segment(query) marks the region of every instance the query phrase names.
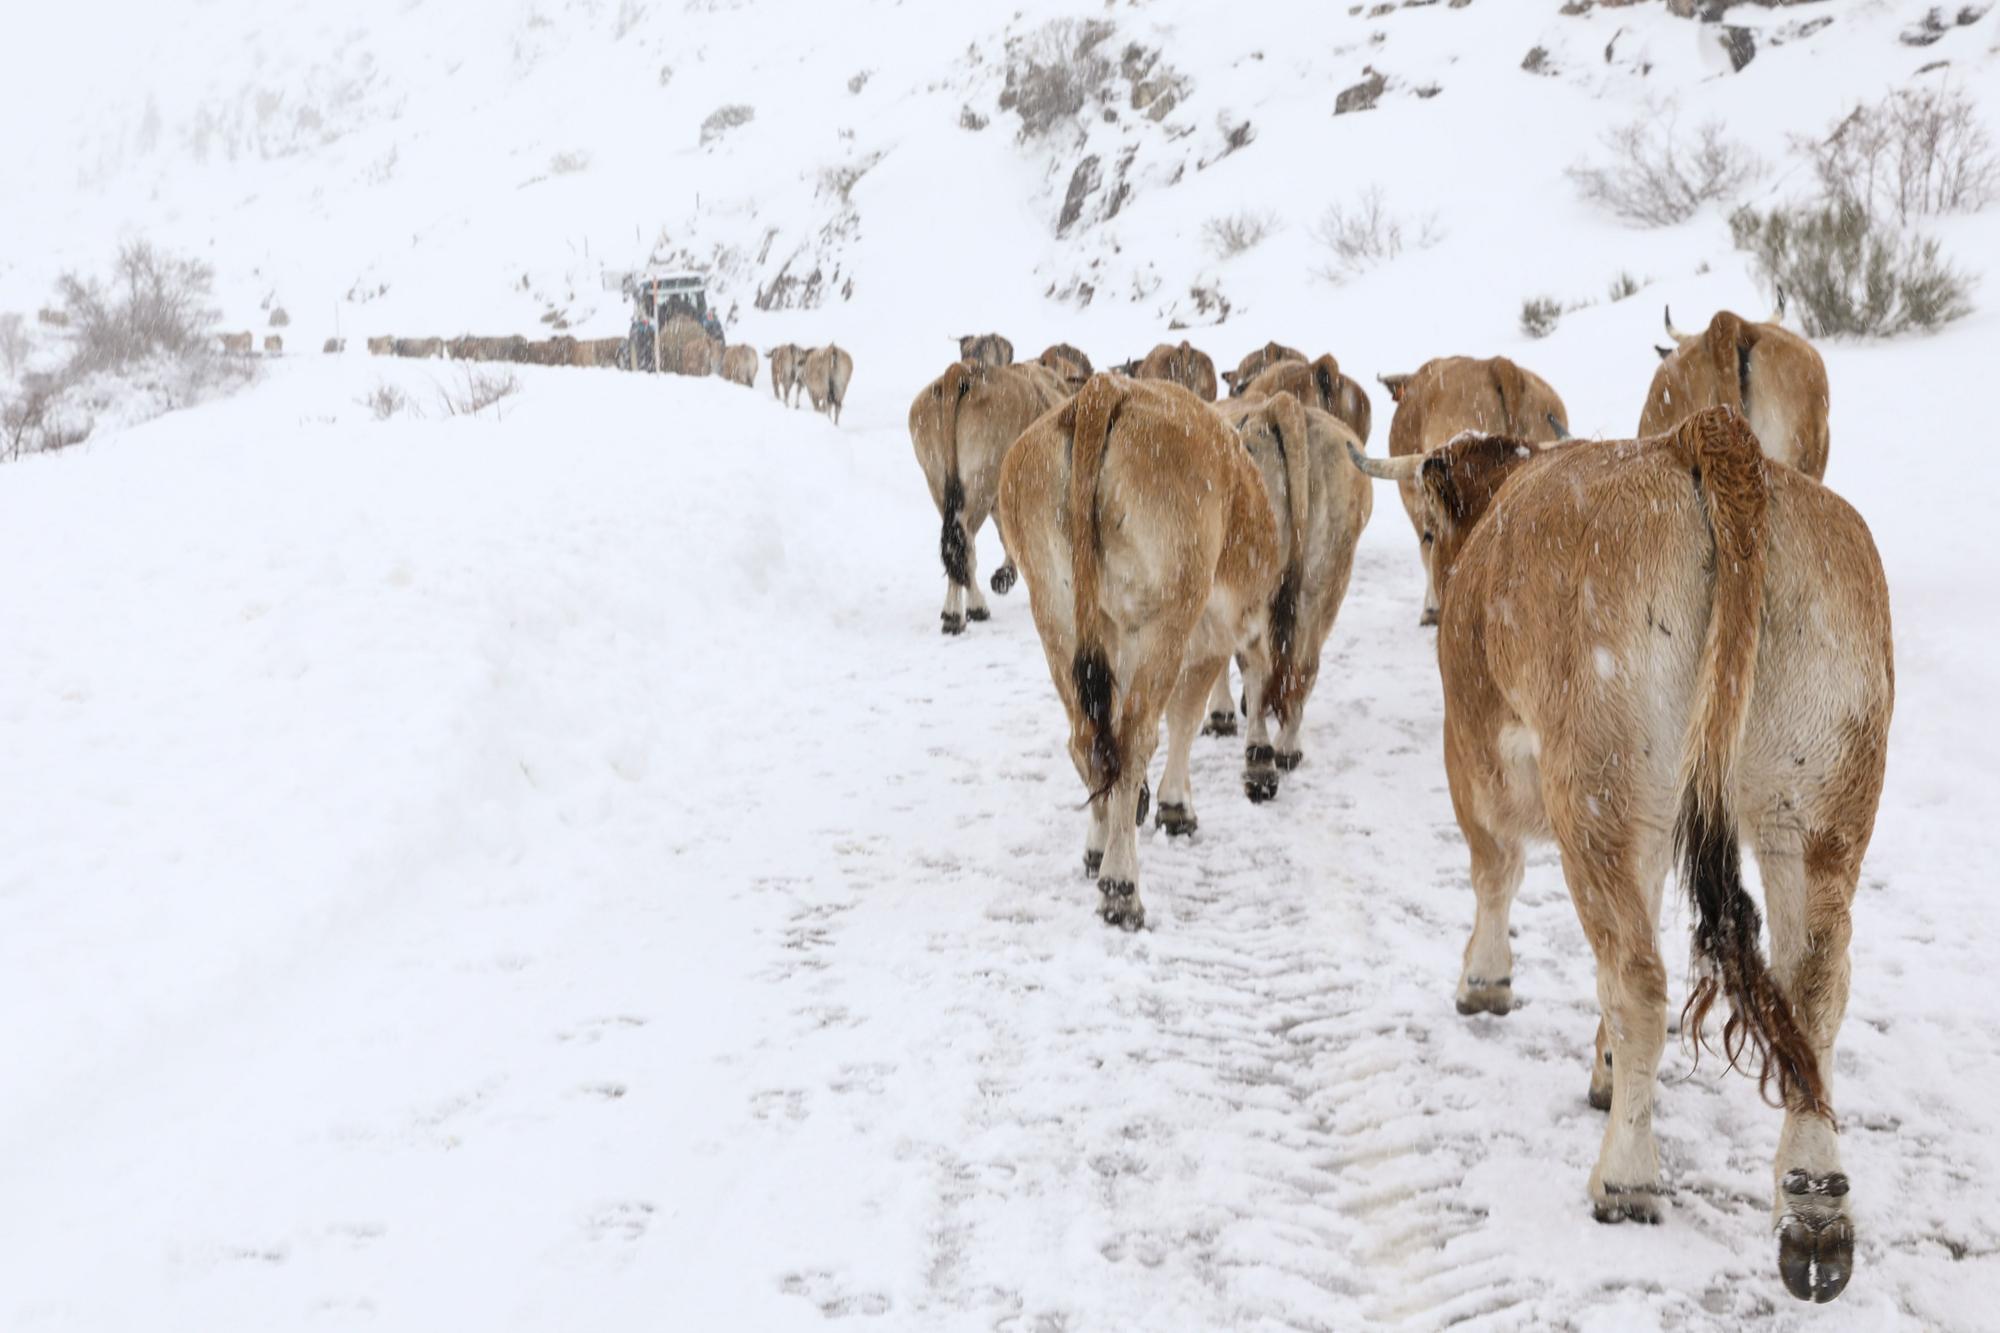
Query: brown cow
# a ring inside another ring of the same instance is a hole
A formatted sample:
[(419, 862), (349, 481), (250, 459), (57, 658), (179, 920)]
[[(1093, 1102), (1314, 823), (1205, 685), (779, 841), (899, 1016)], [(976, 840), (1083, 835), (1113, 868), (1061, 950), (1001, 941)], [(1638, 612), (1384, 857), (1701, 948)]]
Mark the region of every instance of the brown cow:
[[(1102, 920), (1134, 930), (1142, 924), (1135, 825), (1144, 819), (1144, 778), (1166, 712), (1169, 744), (1158, 821), (1171, 831), (1192, 829), (1196, 820), (1189, 787), (1189, 753), (1213, 679), (1234, 651), (1248, 655), (1252, 683), (1269, 677), (1266, 624), (1281, 565), (1273, 514), (1255, 463), (1228, 426), (1183, 388), (1099, 374), (1056, 410), (1043, 415), (1017, 441), (1002, 464), (998, 513), (1008, 546), (1029, 586), (1032, 610), (1054, 683), (1070, 720), (1069, 752), (1090, 799), (1091, 817), (1084, 859), (1087, 872), (1098, 876)], [(1259, 800), (1277, 780), (1274, 767), (1246, 772), (1246, 791)]]
[(252, 355), (255, 346), (253, 333), (248, 331), (233, 334), (227, 333), (219, 335), (223, 352), (227, 354), (247, 357)]
[(323, 344), (323, 354), (335, 354), (344, 353), (346, 339), (339, 337), (328, 337)]
[[(1372, 512), (1372, 490), (1349, 463), (1349, 445), (1361, 446), (1357, 435), (1336, 417), (1284, 394), (1232, 400), (1218, 409), (1237, 431), (1260, 470), (1278, 525), (1284, 575), (1270, 605), (1273, 683), (1259, 689), (1281, 728), (1274, 750), (1262, 714), (1251, 717), (1247, 757), (1274, 762), (1279, 771), (1290, 771), (1300, 763), (1304, 705), (1316, 684), (1322, 652), (1349, 585), (1356, 543)], [(1204, 734), (1235, 734), (1236, 720), (1225, 666), (1211, 692)]]
[(1073, 392), (1094, 373), (1090, 358), (1080, 350), (1064, 342), (1049, 346), (1037, 359), (1039, 363), (1049, 369)]
[[(1566, 407), (1545, 380), (1505, 358), (1446, 357), (1430, 360), (1412, 374), (1379, 376), (1396, 405), (1389, 433), (1389, 454), (1398, 458), (1429, 453), (1464, 430), (1503, 434), (1533, 443), (1557, 440), (1568, 435)], [(1412, 480), (1399, 486), (1404, 507), (1419, 539), (1426, 586), (1421, 625), (1437, 624), (1438, 606), (1431, 535), (1425, 530), (1418, 489)]]
[(1221, 378), (1226, 384), (1232, 397), (1242, 395), (1253, 381), (1271, 366), (1284, 362), (1304, 362), (1308, 359), (1303, 352), (1271, 341), (1244, 357), (1235, 371), (1223, 372)]
[[(911, 440), (942, 521), (940, 550), (949, 585), (941, 618), (943, 633), (962, 634), (967, 620), (985, 621), (990, 613), (976, 579), (976, 537), (994, 505), (1001, 463), (1009, 447), (1030, 424), (1065, 397), (1065, 388), (1048, 368), (1031, 362), (997, 369), (977, 361), (956, 362), (916, 396), (907, 418)], [(993, 589), (1002, 594), (1011, 587), (1015, 571), (1005, 562), (994, 575)]]
[(436, 337), (417, 339), (398, 338), (393, 340), (393, 351), (398, 357), (413, 358), (430, 358), (443, 357), (446, 353), (446, 348), (443, 340)]
[(758, 366), (758, 354), (754, 347), (744, 344), (725, 346), (721, 364), (721, 376), (727, 380), (748, 387), (754, 387)]
[(775, 397), (789, 406), (796, 406), (803, 379), (802, 373), (805, 351), (795, 344), (785, 343), (769, 350), (772, 389)]
[(1010, 340), (997, 334), (959, 336), (960, 360), (980, 362), (994, 367), (1003, 367), (1014, 363), (1014, 349)]
[(1300, 359), (1276, 362), (1239, 390), (1243, 398), (1267, 397), (1279, 393), (1292, 394), (1305, 405), (1330, 413), (1349, 427), (1365, 446), (1372, 429), (1372, 405), (1365, 391), (1358, 383), (1341, 371), (1332, 355), (1323, 355), (1309, 364)]
[(825, 347), (811, 349), (806, 355), (801, 373), (802, 381), (816, 411), (830, 414), (834, 424), (838, 423), (853, 368), (852, 356), (833, 343)]
[(376, 356), (392, 355), (395, 351), (397, 340), (391, 336), (376, 336), (367, 338), (366, 344), (369, 354)]
[(1133, 378), (1166, 380), (1181, 385), (1206, 402), (1215, 402), (1217, 395), (1217, 379), (1212, 359), (1184, 340), (1178, 344), (1158, 344), (1148, 355), (1136, 363), (1126, 363), (1131, 368), (1127, 371)]
[[(1718, 406), (1648, 440), (1580, 442), (1538, 452), (1516, 440), (1467, 435), (1430, 454), (1361, 465), (1373, 475), (1419, 482), (1443, 588), (1439, 662), (1445, 699), (1445, 758), (1452, 802), (1469, 847), (1477, 913), (1457, 992), (1460, 1011), (1506, 1013), (1512, 1005), (1508, 911), (1522, 878), (1524, 839), (1554, 837), (1582, 928), (1595, 954), (1602, 1015), (1590, 1097), (1611, 1114), (1589, 1191), (1598, 1220), (1659, 1220), (1663, 1187), (1651, 1125), (1653, 1091), (1666, 1030), (1666, 975), (1656, 942), (1663, 881), (1675, 860), (1694, 905), (1695, 985), (1682, 1020), (1699, 1048), (1704, 1017), (1720, 996), (1732, 1006), (1722, 1043), (1730, 1064), (1746, 1056), (1786, 1110), (1773, 1171), (1780, 1274), (1795, 1297), (1826, 1302), (1841, 1293), (1853, 1269), (1853, 1230), (1830, 1102), (1835, 1040), (1847, 1000), (1851, 905), (1879, 799), (1893, 698), (1892, 643), (1885, 578), (1867, 526), (1848, 504), (1800, 471), (1770, 465), (1744, 418)], [(1739, 839), (1754, 845), (1769, 912), (1772, 965), (1761, 956), (1759, 915), (1739, 873)]]
[(1767, 455), (1820, 480), (1829, 460), (1829, 385), (1823, 360), (1806, 340), (1780, 326), (1785, 301), (1781, 290), (1775, 311), (1766, 323), (1749, 323), (1728, 310), (1717, 313), (1705, 331), (1689, 335), (1674, 328), (1668, 311), (1665, 323), (1677, 346), (1657, 349), (1663, 359), (1651, 383), (1638, 428), (1642, 436), (1664, 432), (1698, 409), (1725, 404), (1744, 413)]
[(281, 335), (275, 334), (266, 334), (263, 340), (263, 353), (267, 356), (278, 356), (283, 354), (283, 340)]

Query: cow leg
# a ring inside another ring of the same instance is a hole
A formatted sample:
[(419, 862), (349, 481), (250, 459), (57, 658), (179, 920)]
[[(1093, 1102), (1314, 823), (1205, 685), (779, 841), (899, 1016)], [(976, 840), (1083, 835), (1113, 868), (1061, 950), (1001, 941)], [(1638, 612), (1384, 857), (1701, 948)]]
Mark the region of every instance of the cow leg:
[(1228, 663), (1226, 658), (1217, 674), (1208, 702), (1208, 716), (1201, 729), (1203, 735), (1232, 736), (1236, 734), (1238, 727), (1235, 703), (1230, 693)]
[(1483, 827), (1468, 809), (1459, 809), (1459, 821), (1470, 851), (1470, 876), (1476, 899), (1475, 923), (1465, 951), (1455, 1001), (1458, 1012), (1467, 1015), (1484, 1012), (1505, 1016), (1512, 1008), (1512, 956), (1509, 929), (1510, 910), (1524, 875), (1524, 849), (1519, 837), (1501, 837)]
[(1607, 1112), (1611, 1108), (1613, 1081), (1612, 1076), (1613, 1056), (1604, 1020), (1600, 1018), (1595, 1039), (1587, 1101), (1592, 1108)]
[(1156, 821), (1170, 837), (1193, 834), (1198, 824), (1191, 796), (1190, 763), (1193, 742), (1209, 700), (1211, 680), (1225, 674), (1226, 656), (1190, 663), (1183, 671), (1167, 711), (1168, 754), (1158, 799)]
[[(1831, 1106), (1835, 1043), (1849, 992), (1850, 909), (1859, 874), (1859, 848), (1867, 840), (1838, 835), (1803, 838), (1793, 828), (1760, 831), (1756, 854), (1765, 889), (1772, 956), (1771, 970), (1813, 1052)], [(1838, 1297), (1852, 1275), (1854, 1240), (1847, 1177), (1842, 1169), (1833, 1119), (1801, 1105), (1797, 1096), (1788, 1098), (1774, 1166), (1774, 1222), (1778, 1231), (1780, 1272), (1789, 1291), (1798, 1299), (1825, 1302)]]
[(968, 580), (964, 590), (967, 620), (975, 622), (982, 622), (990, 620), (990, 611), (977, 576), (977, 563), (976, 532), (983, 525), (986, 515), (980, 514), (976, 523), (970, 515), (962, 515), (960, 520), (964, 535)]
[(1277, 767), (1283, 772), (1292, 772), (1302, 763), (1303, 755), (1300, 741), (1303, 725), (1304, 706), (1316, 682), (1318, 671), (1318, 656), (1316, 652), (1304, 656), (1296, 665), (1299, 678), (1289, 699), (1283, 701), (1278, 734), (1275, 746)]
[(941, 616), (941, 629), (944, 634), (951, 635), (962, 634), (966, 624), (964, 603), (965, 589), (947, 575), (947, 589)]
[(1279, 783), (1275, 749), (1270, 743), (1266, 722), (1268, 691), (1271, 680), (1271, 667), (1268, 646), (1261, 637), (1243, 649), (1238, 659), (1244, 682), (1244, 716), (1248, 729), (1245, 757), (1244, 790), (1253, 803), (1262, 803), (1275, 797)]
[(1146, 772), (1158, 744), (1161, 716), (1179, 678), (1191, 625), (1164, 617), (1120, 635), (1114, 662), (1116, 740), (1120, 758), (1120, 775), (1111, 792), (1107, 814), (1109, 840), (1100, 877), (1100, 915), (1106, 923), (1137, 931), (1144, 923), (1144, 908), (1140, 898), (1136, 832), (1143, 793), (1147, 798)]
[(1424, 606), (1420, 619), (1420, 626), (1437, 626), (1440, 618), (1440, 608), (1432, 559), (1433, 546), (1431, 540), (1427, 537), (1422, 539), (1421, 550), (1425, 589)]

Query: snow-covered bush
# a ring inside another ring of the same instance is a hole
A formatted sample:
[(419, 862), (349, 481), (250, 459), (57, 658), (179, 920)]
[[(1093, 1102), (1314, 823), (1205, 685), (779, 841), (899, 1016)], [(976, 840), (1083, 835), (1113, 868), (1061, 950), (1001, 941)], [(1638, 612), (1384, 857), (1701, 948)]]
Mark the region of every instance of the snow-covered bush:
[(0, 362), (4, 362), (9, 377), (18, 376), (29, 351), (30, 343), (25, 327), (24, 317), (18, 312), (0, 313)]
[(753, 120), (755, 113), (754, 107), (743, 104), (729, 104), (718, 108), (703, 121), (700, 133), (700, 144), (707, 145), (729, 131)]
[(1858, 105), (1820, 139), (1794, 138), (1794, 146), (1808, 158), (1828, 199), (1851, 200), (1878, 216), (1894, 215), (1900, 222), (1941, 213), (1977, 211), (2000, 194), (2000, 167), (1974, 102), (1958, 88), (1940, 86), (1898, 90), (1874, 105)]
[(116, 370), (156, 355), (185, 361), (214, 355), (212, 331), (219, 314), (209, 305), (213, 276), (210, 266), (198, 260), (163, 254), (146, 241), (128, 242), (119, 253), (109, 285), (69, 272), (58, 278), (57, 293), (73, 337), (70, 365), (72, 372)]
[(1648, 226), (1672, 225), (1687, 220), (1705, 203), (1732, 198), (1758, 173), (1762, 164), (1746, 147), (1726, 137), (1721, 121), (1711, 121), (1700, 127), (1691, 146), (1680, 138), (1674, 121), (1650, 114), (1608, 132), (1603, 138), (1611, 159), (1603, 165), (1579, 163), (1568, 171), (1584, 198), (1629, 221)]
[(416, 415), (421, 415), (411, 402), (407, 394), (400, 386), (385, 381), (378, 383), (370, 393), (357, 402), (368, 409), (377, 421), (386, 421), (407, 410)]
[(1608, 299), (1614, 303), (1624, 300), (1640, 291), (1647, 284), (1627, 271), (1621, 271), (1611, 282), (1607, 291)]
[(1973, 278), (1944, 259), (1935, 239), (1912, 234), (1851, 198), (1833, 198), (1806, 204), (1778, 207), (1762, 215), (1745, 206), (1730, 217), (1737, 246), (1751, 252), (1768, 281), (1782, 286), (1798, 308), (1805, 331), (1815, 336), (1849, 335), (1891, 337), (1916, 329), (1929, 330), (1969, 313)]
[(1523, 300), (1520, 316), (1520, 328), (1526, 336), (1537, 339), (1545, 337), (1554, 331), (1564, 310), (1560, 302), (1548, 297), (1534, 297)]
[(999, 99), (1000, 109), (1014, 111), (1021, 120), (1020, 139), (1040, 138), (1061, 126), (1072, 123), (1090, 100), (1103, 100), (1113, 72), (1112, 61), (1099, 50), (1114, 31), (1112, 23), (1096, 19), (1056, 19), (1027, 34), (1011, 39), (1007, 44), (1004, 88)]
[(1330, 254), (1330, 263), (1320, 271), (1328, 280), (1338, 283), (1396, 258), (1406, 249), (1427, 249), (1442, 238), (1435, 212), (1409, 219), (1390, 212), (1380, 185), (1367, 187), (1353, 206), (1331, 205), (1312, 229), (1313, 236)]
[(512, 372), (488, 372), (467, 365), (461, 367), (461, 376), (458, 385), (440, 390), (440, 404), (448, 416), (473, 416), (518, 392), (521, 384)]
[(1203, 226), (1204, 242), (1217, 259), (1227, 259), (1253, 248), (1269, 236), (1277, 228), (1274, 214), (1245, 211), (1210, 219)]

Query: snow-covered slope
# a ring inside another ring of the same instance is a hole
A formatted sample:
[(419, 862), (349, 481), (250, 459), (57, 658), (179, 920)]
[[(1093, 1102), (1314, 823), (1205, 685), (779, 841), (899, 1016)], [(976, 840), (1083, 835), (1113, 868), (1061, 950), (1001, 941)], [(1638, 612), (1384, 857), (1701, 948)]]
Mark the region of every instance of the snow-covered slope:
[[(1308, 761), (1270, 807), (1239, 801), (1229, 743), (1196, 752), (1203, 830), (1192, 846), (1146, 835), (1148, 933), (1102, 931), (1075, 866), (1081, 819), (1059, 711), (1020, 595), (959, 641), (937, 635), (936, 525), (901, 420), (961, 331), (1078, 342), (1104, 363), (1144, 349), (1218, 290), (1231, 314), (1190, 336), (1227, 361), (1270, 336), (1335, 353), (1362, 379), (1447, 351), (1512, 353), (1556, 384), (1579, 431), (1627, 432), (1638, 417), (1663, 300), (1686, 322), (1764, 302), (1714, 209), (1665, 231), (1632, 231), (1578, 203), (1562, 171), (1653, 97), (1729, 123), (1769, 159), (1761, 196), (1798, 186), (1784, 140), (1935, 62), (1988, 102), (2000, 13), (1906, 47), (1922, 3), (1732, 9), (1761, 33), (1756, 60), (1732, 75), (1712, 29), (1639, 6), (1410, 5), (1373, 18), (1315, 4), (980, 7), (883, 3), (214, 4), (5, 17), (0, 111), (48, 132), (5, 138), (0, 309), (38, 305), (51, 275), (141, 232), (210, 257), (231, 328), (284, 303), (295, 349), (332, 332), (535, 332), (545, 310), (616, 326), (596, 272), (683, 249), (711, 259), (746, 339), (839, 337), (858, 362), (843, 428), (723, 384), (522, 368), (521, 393), (470, 419), (440, 410), (453, 367), (349, 357), (287, 357), (244, 394), (0, 471), (0, 1034), (0, 1328), (817, 1328), (831, 1318), (918, 1329), (1417, 1328), (1984, 1329), (2000, 1304), (2000, 1235), (1983, 1188), (1999, 1171), (2000, 1040), (1981, 1003), (1994, 931), (1997, 593), (1983, 510), (1994, 472), (1977, 394), (2000, 340), (1992, 305), (1934, 338), (1831, 346), (1833, 484), (1871, 523), (1892, 585), (1900, 687), (1885, 801), (1863, 883), (1838, 1089), (1861, 1238), (1858, 1276), (1834, 1308), (1794, 1307), (1773, 1273), (1766, 1198), (1778, 1121), (1747, 1082), (1669, 1050), (1656, 1119), (1673, 1201), (1662, 1228), (1597, 1227), (1583, 1198), (1602, 1123), (1583, 1103), (1594, 1011), (1590, 965), (1551, 852), (1533, 861), (1516, 915), (1519, 1013), (1463, 1020), (1449, 1002), (1471, 901), (1438, 753), (1438, 691), (1411, 540), (1394, 503), (1377, 505), (1306, 735)], [(1001, 101), (1008, 44), (1059, 18), (1106, 20), (1119, 116), (1025, 143)], [(1371, 184), (1442, 239), (1341, 286), (1321, 281), (1311, 222)], [(1577, 310), (1540, 343), (1515, 327), (1522, 296), (1596, 297), (1621, 269), (1652, 281), (1637, 298)], [(815, 307), (755, 308), (793, 254), (840, 275)], [(1271, 238), (1227, 261), (1203, 248), (1204, 222), (1243, 209), (1276, 215)], [(1127, 44), (1181, 81), (1159, 121), (1131, 109)], [(1935, 228), (1973, 265), (2000, 251), (1993, 211)], [(1070, 180), (1095, 155), (1105, 182), (1059, 236)], [(427, 411), (382, 423), (359, 401), (389, 382)], [(1370, 66), (1387, 76), (1376, 110), (1332, 114)], [(739, 102), (756, 117), (702, 146), (701, 121)], [(1677, 905), (1663, 928), (1672, 972), (1687, 930)], [(870, 163), (844, 201), (824, 171)]]

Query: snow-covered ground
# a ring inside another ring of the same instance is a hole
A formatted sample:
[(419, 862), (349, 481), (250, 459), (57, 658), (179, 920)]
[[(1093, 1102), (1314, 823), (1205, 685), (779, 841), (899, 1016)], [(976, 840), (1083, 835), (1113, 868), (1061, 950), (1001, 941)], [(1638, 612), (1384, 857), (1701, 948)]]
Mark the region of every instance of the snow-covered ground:
[[(1669, 1046), (1655, 1119), (1672, 1200), (1661, 1228), (1594, 1224), (1584, 1192), (1602, 1121), (1584, 1102), (1595, 1011), (1591, 967), (1551, 849), (1535, 856), (1515, 916), (1517, 1013), (1463, 1019), (1451, 999), (1473, 903), (1441, 768), (1439, 691), (1411, 533), (1382, 495), (1306, 726), (1306, 762), (1269, 806), (1240, 798), (1236, 742), (1199, 743), (1197, 838), (1142, 837), (1149, 930), (1129, 937), (1096, 923), (1062, 715), (1020, 593), (958, 640), (938, 635), (937, 525), (902, 420), (958, 334), (997, 326), (1027, 353), (1064, 338), (1109, 364), (1163, 339), (1201, 285), (1230, 297), (1229, 320), (1187, 334), (1226, 364), (1270, 336), (1336, 354), (1363, 383), (1445, 352), (1513, 354), (1556, 385), (1580, 433), (1629, 432), (1652, 370), (1662, 302), (1685, 324), (1767, 303), (1713, 207), (1680, 227), (1638, 232), (1590, 210), (1562, 173), (1652, 98), (1725, 119), (1768, 159), (1755, 198), (1791, 193), (1803, 172), (1784, 142), (1941, 59), (1993, 121), (1998, 12), (1904, 46), (1929, 5), (1893, 0), (1730, 11), (1760, 33), (1757, 59), (1733, 75), (1712, 31), (1646, 4), (1569, 14), (1504, 0), (1366, 14), (1295, 0), (1261, 10), (1157, 3), (1102, 12), (1187, 80), (1173, 114), (1091, 120), (1078, 140), (1021, 142), (997, 101), (1005, 42), (1084, 5), (904, 6), (861, 0), (689, 4), (222, 1), (103, 17), (47, 7), (0, 19), (0, 113), (75, 130), (0, 142), (8, 202), (0, 306), (31, 310), (63, 265), (101, 266), (119, 235), (146, 235), (213, 261), (226, 326), (264, 328), (266, 298), (289, 307), (294, 352), (341, 328), (357, 351), (271, 360), (243, 393), (0, 469), (0, 1329), (791, 1329), (847, 1318), (903, 1329), (1987, 1329), (2000, 1309), (2000, 1030), (1987, 1015), (2000, 847), (1991, 434), (1980, 396), (2000, 345), (2000, 291), (1940, 336), (1829, 346), (1833, 485), (1871, 524), (1891, 580), (1899, 688), (1886, 791), (1860, 895), (1837, 1090), (1860, 1239), (1856, 1279), (1833, 1307), (1797, 1307), (1777, 1280), (1767, 1198), (1778, 1122), (1749, 1081)], [(471, 418), (444, 409), (459, 368), (359, 355), (365, 333), (531, 333), (558, 307), (586, 332), (622, 319), (597, 271), (644, 260), (660, 234), (714, 260), (741, 338), (842, 341), (858, 365), (843, 427), (725, 384), (520, 367), (520, 392)], [(1410, 219), (1435, 210), (1441, 240), (1340, 287), (1319, 279), (1313, 219), (1372, 182)], [(1072, 167), (1133, 152), (1129, 202), (1054, 235)], [(760, 311), (753, 298), (794, 253), (854, 280), (851, 298)], [(1237, 208), (1272, 212), (1273, 236), (1229, 260), (1203, 249), (1202, 223)], [(2000, 209), (1932, 227), (1975, 269), (2000, 253)], [(1601, 298), (1534, 343), (1514, 325), (1522, 297)], [(1331, 101), (1372, 66), (1390, 75), (1379, 109), (1334, 118)], [(1677, 1005), (1688, 921), (1672, 894), (1662, 932)], [(757, 118), (703, 147), (702, 117), (737, 100)], [(422, 410), (379, 422), (363, 400), (388, 383)], [(1600, 300), (1621, 269), (1650, 283), (1631, 300)], [(820, 173), (868, 162), (844, 203)]]

